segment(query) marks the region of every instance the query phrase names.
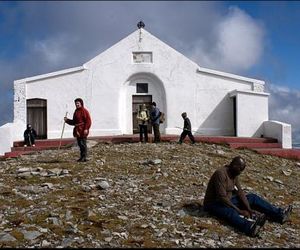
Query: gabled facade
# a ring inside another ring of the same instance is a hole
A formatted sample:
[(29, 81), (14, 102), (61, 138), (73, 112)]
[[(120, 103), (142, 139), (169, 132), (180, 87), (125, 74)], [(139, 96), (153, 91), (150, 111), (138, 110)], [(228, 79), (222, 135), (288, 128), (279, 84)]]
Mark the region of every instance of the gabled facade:
[[(74, 99), (80, 97), (84, 100), (85, 106), (90, 112), (92, 119), (91, 136), (130, 134), (137, 132), (136, 113), (140, 104), (155, 101), (159, 109), (166, 114), (166, 121), (160, 126), (161, 134), (180, 134), (183, 122), (181, 116), (181, 112), (186, 112), (191, 121), (194, 133), (210, 135), (249, 137), (274, 136), (280, 137), (284, 147), (291, 147), (291, 138), (285, 141), (289, 136), (290, 125), (281, 123), (280, 128), (264, 129), (270, 123), (274, 123), (268, 119), (268, 98), (269, 94), (264, 92), (264, 82), (258, 80), (208, 69), (201, 67), (154, 36), (144, 29), (140, 28), (82, 66), (14, 81), (14, 124), (22, 124), (22, 129), (14, 133), (14, 139), (23, 140), (22, 135), (27, 123), (31, 123), (38, 131), (40, 138), (60, 138), (63, 124), (63, 118), (67, 111), (70, 118), (75, 110)], [(72, 126), (65, 126), (64, 138), (72, 137)], [(283, 127), (287, 128), (282, 136)]]

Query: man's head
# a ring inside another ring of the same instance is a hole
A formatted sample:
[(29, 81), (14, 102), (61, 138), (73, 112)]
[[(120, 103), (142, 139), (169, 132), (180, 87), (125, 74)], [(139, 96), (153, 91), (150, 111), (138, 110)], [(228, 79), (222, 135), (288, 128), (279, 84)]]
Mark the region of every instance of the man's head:
[(246, 164), (243, 158), (239, 156), (235, 157), (234, 157), (229, 165), (230, 172), (233, 176), (237, 176), (241, 174), (241, 172), (245, 169), (246, 165)]
[(152, 102), (152, 106), (156, 107), (156, 103), (154, 102)]
[(146, 104), (142, 104), (142, 108), (140, 109), (144, 110), (148, 109), (146, 108)]
[(83, 100), (81, 98), (77, 98), (74, 100), (76, 107), (77, 108), (83, 107)]
[(32, 128), (31, 124), (27, 124), (27, 129), (31, 129)]
[(187, 113), (185, 112), (184, 111), (181, 115), (184, 120), (187, 116)]

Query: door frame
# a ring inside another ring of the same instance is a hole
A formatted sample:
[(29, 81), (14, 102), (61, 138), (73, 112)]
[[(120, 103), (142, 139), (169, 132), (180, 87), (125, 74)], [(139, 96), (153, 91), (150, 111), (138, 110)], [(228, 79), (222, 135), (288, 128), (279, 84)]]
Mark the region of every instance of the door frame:
[[(148, 110), (150, 116), (150, 111), (152, 100), (152, 95), (132, 95), (132, 133), (135, 134), (139, 133), (138, 125), (136, 117), (137, 115), (138, 109), (138, 105), (141, 105), (145, 103)], [(148, 133), (151, 134), (152, 134), (152, 128), (150, 124), (148, 124), (147, 129)]]
[(38, 98), (34, 98), (32, 99), (27, 99), (26, 101), (27, 115), (27, 119), (26, 117), (27, 124), (31, 124), (34, 130), (35, 129), (37, 133), (37, 139), (47, 139), (47, 100)]

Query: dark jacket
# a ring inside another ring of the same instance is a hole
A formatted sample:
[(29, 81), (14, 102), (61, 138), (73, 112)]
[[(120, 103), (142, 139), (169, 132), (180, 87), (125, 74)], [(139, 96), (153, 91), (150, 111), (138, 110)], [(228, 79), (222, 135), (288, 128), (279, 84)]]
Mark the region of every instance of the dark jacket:
[(191, 123), (188, 117), (187, 116), (184, 120), (184, 128), (182, 129), (189, 131), (191, 131)]
[(24, 132), (24, 139), (27, 140), (25, 139), (30, 138), (30, 140), (35, 140), (36, 136), (37, 138), (37, 134), (36, 131), (32, 128), (28, 128), (27, 126), (27, 128)]
[(159, 118), (160, 116), (160, 112), (158, 108), (156, 107), (152, 109), (150, 115), (151, 124), (153, 125), (154, 124), (160, 124)]

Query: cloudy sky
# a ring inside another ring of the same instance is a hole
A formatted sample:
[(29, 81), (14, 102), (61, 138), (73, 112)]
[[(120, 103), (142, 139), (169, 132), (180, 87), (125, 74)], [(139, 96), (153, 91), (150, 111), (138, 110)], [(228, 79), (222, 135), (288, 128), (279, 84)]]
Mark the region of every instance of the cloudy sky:
[(22, 78), (51, 72), (68, 68), (80, 66), (136, 30), (138, 21), (143, 20), (146, 25), (145, 29), (194, 61), (200, 66), (263, 80), (266, 82), (266, 92), (270, 92), (269, 105), (269, 118), (292, 124), (293, 142), (300, 142), (300, 72), (299, 68), (300, 48), (300, 34), (298, 25), (300, 21), (300, 2), (288, 1), (148, 1), (13, 1), (0, 1), (0, 126), (13, 120), (13, 81)]

